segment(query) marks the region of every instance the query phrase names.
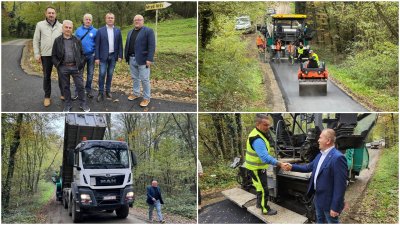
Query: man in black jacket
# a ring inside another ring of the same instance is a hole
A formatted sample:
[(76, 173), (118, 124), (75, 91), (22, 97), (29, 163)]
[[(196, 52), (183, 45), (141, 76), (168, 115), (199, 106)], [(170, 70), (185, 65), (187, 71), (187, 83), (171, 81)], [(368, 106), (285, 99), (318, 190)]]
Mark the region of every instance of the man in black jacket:
[(61, 83), (64, 93), (65, 103), (63, 112), (68, 112), (72, 109), (72, 105), (70, 87), (70, 77), (71, 75), (78, 91), (78, 97), (80, 104), (80, 108), (84, 111), (89, 113), (90, 109), (86, 104), (86, 101), (82, 75), (84, 66), (85, 60), (81, 43), (79, 39), (72, 35), (73, 27), (72, 21), (68, 20), (64, 20), (62, 28), (63, 32), (59, 37), (55, 39), (52, 50), (52, 61), (57, 69)]
[(149, 221), (152, 222), (153, 212), (154, 208), (156, 208), (158, 217), (160, 223), (165, 223), (165, 219), (164, 221), (163, 218), (161, 211), (161, 204), (164, 204), (161, 193), (161, 190), (159, 186), (158, 188), (158, 182), (155, 180), (153, 180), (151, 186), (147, 186), (147, 198), (146, 202), (148, 203), (149, 207)]

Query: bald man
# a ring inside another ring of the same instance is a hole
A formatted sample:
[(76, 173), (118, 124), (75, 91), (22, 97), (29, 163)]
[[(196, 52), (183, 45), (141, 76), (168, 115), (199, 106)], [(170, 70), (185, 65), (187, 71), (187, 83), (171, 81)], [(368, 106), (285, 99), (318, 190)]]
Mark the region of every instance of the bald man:
[(316, 213), (316, 223), (339, 223), (339, 216), (344, 208), (344, 197), (347, 184), (348, 170), (346, 158), (340, 151), (335, 148), (335, 143), (336, 137), (334, 129), (324, 129), (321, 133), (318, 140), (320, 152), (313, 161), (305, 165), (292, 165), (291, 171), (308, 173), (312, 171), (309, 187), (307, 192), (307, 196), (310, 197), (314, 194), (314, 201)]
[(158, 218), (160, 223), (165, 223), (165, 219), (164, 221), (163, 218), (161, 211), (161, 204), (164, 204), (161, 193), (161, 190), (159, 186), (158, 188), (158, 182), (155, 180), (153, 180), (151, 184), (151, 186), (147, 186), (147, 202), (149, 206), (149, 222), (152, 222), (153, 216), (153, 211), (155, 207), (157, 212)]
[(140, 107), (147, 107), (150, 102), (150, 69), (151, 65), (154, 60), (155, 47), (155, 36), (153, 31), (151, 28), (144, 26), (144, 19), (142, 15), (136, 15), (133, 20), (133, 24), (134, 28), (128, 32), (125, 48), (125, 58), (130, 67), (131, 75), (133, 82), (133, 92), (128, 96), (128, 100), (132, 101), (136, 99), (140, 96), (140, 86), (142, 83), (143, 93), (143, 99), (140, 103)]

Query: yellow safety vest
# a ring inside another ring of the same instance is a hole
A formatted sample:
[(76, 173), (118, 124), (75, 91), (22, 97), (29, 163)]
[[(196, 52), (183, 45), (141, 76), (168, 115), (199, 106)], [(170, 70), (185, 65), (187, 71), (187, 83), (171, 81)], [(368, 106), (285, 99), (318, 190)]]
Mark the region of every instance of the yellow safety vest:
[(315, 59), (319, 66), (319, 58), (317, 54), (315, 53), (314, 53), (310, 56), (312, 57), (310, 58), (315, 57)]
[(298, 55), (299, 54), (303, 54), (304, 52), (304, 48), (299, 48), (301, 47), (297, 48)]
[(252, 170), (267, 169), (269, 166), (269, 164), (264, 163), (259, 157), (256, 152), (251, 145), (250, 140), (254, 138), (259, 137), (264, 141), (267, 147), (268, 153), (270, 153), (270, 145), (264, 134), (263, 134), (255, 128), (254, 128), (249, 135), (247, 140), (246, 147), (245, 164), (245, 168)]

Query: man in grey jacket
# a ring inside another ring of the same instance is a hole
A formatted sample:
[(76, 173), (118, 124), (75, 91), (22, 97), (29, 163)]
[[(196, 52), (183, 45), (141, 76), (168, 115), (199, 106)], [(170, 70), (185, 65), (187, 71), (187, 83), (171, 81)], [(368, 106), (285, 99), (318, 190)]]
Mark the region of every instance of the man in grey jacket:
[[(45, 93), (44, 104), (45, 108), (51, 104), (51, 74), (53, 66), (52, 59), (52, 50), (53, 44), (55, 39), (62, 34), (62, 25), (57, 21), (56, 16), (56, 9), (50, 6), (46, 8), (45, 15), (46, 19), (37, 23), (33, 39), (33, 43), (34, 55), (37, 62), (42, 64), (44, 78), (43, 79), (43, 88)], [(61, 98), (63, 101), (63, 93), (60, 78), (59, 81), (59, 86), (61, 93)]]

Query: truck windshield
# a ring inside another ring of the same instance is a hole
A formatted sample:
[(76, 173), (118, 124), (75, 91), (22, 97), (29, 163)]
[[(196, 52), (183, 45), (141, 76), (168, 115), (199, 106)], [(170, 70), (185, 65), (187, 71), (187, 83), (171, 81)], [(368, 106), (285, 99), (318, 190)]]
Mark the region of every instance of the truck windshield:
[(81, 152), (83, 167), (86, 169), (108, 169), (125, 168), (129, 168), (129, 158), (127, 149), (112, 149), (100, 147), (96, 147), (84, 150)]

